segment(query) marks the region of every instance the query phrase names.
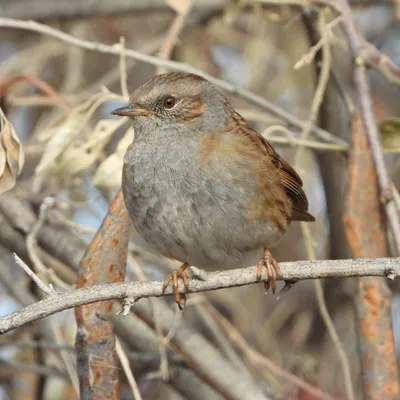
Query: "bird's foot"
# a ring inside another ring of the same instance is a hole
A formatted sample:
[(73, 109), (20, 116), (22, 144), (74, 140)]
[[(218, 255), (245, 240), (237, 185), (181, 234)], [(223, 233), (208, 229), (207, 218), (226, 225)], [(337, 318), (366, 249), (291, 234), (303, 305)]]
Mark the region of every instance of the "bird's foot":
[(267, 292), (271, 286), (274, 295), (275, 294), (276, 286), (276, 281), (275, 276), (281, 276), (281, 272), (278, 264), (276, 260), (272, 256), (268, 249), (264, 249), (264, 257), (258, 262), (257, 275), (257, 280), (261, 282), (262, 272), (262, 268), (265, 267), (267, 271), (268, 280), (266, 283), (264, 280), (264, 287)]
[(163, 283), (163, 293), (172, 281), (173, 290), (173, 294), (176, 302), (180, 310), (184, 310), (183, 309), (186, 303), (186, 297), (184, 293), (179, 293), (178, 283), (180, 278), (181, 279), (187, 291), (189, 288), (189, 279), (187, 274), (185, 270), (189, 267), (189, 264), (185, 262), (176, 270), (172, 273), (167, 276)]

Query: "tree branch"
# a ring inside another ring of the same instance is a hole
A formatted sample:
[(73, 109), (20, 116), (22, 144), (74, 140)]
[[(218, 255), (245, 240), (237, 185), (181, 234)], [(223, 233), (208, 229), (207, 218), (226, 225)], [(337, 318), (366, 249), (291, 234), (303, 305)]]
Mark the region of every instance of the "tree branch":
[[(354, 295), (354, 302), (357, 313), (358, 338), (363, 388), (365, 399), (373, 399), (391, 400), (399, 398), (398, 367), (392, 322), (391, 299), (391, 293), (385, 279), (367, 277), (357, 279), (357, 289)], [(380, 257), (389, 255), (385, 226), (380, 208), (380, 196), (372, 153), (360, 114), (356, 113), (353, 117), (351, 139), (351, 147), (348, 163), (348, 172), (349, 176), (346, 200), (346, 212), (343, 218), (345, 225), (346, 234), (353, 257)], [(384, 350), (380, 343), (385, 343)]]
[(374, 115), (374, 110), (368, 77), (366, 70), (366, 61), (362, 58), (365, 53), (365, 42), (359, 31), (353, 16), (350, 5), (347, 0), (338, 0), (334, 1), (330, 0), (329, 3), (343, 16), (343, 27), (346, 34), (351, 52), (354, 59), (354, 65), (353, 78), (361, 117), (363, 121), (371, 152), (375, 167), (380, 193), (380, 199), (385, 211), (387, 222), (393, 235), (393, 239), (397, 255), (400, 255), (400, 217), (395, 203), (393, 198), (392, 183), (386, 166), (381, 144), (380, 135)]
[[(167, 288), (164, 294), (162, 290), (163, 281), (135, 281), (131, 282), (99, 285), (76, 290), (68, 293), (63, 292), (52, 295), (43, 300), (23, 308), (19, 311), (9, 314), (0, 319), (0, 333), (3, 334), (29, 323), (70, 308), (101, 301), (113, 299), (159, 297), (173, 293), (171, 287)], [(400, 275), (400, 258), (378, 258), (374, 259), (304, 261), (280, 263), (282, 277), (276, 277), (277, 280), (299, 280), (329, 278), (337, 278), (363, 276), (381, 276), (393, 279)], [(191, 277), (188, 293), (193, 293), (247, 285), (257, 283), (255, 266), (246, 268), (208, 273), (204, 282)], [(265, 272), (261, 279), (268, 280)], [(184, 291), (183, 284), (180, 284), (179, 290)]]
[[(73, 0), (66, 2), (63, 0), (3, 0), (0, 4), (0, 15), (7, 17), (25, 19), (75, 18), (76, 17), (89, 17), (103, 15), (111, 15), (132, 13), (157, 9), (166, 9), (167, 7), (165, 0), (154, 0), (150, 1), (146, 0), (115, 0), (111, 2), (107, 1)], [(227, 0), (198, 0), (193, 3), (196, 10), (202, 12), (216, 12), (222, 10), (228, 2)]]
[[(77, 328), (75, 344), (77, 351), (77, 366), (79, 377), (81, 398), (87, 399), (106, 398), (119, 398), (120, 392), (118, 364), (118, 358), (115, 346), (116, 339), (112, 322), (105, 320), (102, 316), (109, 312), (112, 307), (111, 301), (92, 304), (86, 304), (76, 308), (75, 313)], [(108, 213), (101, 226), (92, 239), (84, 256), (81, 261), (76, 284), (77, 288), (85, 288), (100, 284), (104, 284), (124, 281), (125, 276), (127, 253), (131, 223), (125, 207), (122, 193), (120, 190), (116, 195), (109, 208)]]

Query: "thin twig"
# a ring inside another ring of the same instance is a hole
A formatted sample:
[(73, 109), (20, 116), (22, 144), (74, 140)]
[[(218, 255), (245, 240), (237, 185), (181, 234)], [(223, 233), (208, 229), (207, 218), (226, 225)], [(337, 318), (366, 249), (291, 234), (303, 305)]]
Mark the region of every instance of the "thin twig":
[[(249, 91), (214, 77), (190, 65), (170, 60), (164, 60), (158, 57), (147, 55), (131, 49), (124, 50), (127, 57), (159, 67), (163, 67), (170, 70), (196, 74), (201, 76), (210, 81), (217, 86), (235, 95), (239, 96), (281, 118), (297, 129), (304, 129), (305, 123), (296, 118), (292, 113), (284, 110), (275, 104)], [(14, 28), (37, 32), (55, 38), (71, 45), (79, 46), (88, 50), (100, 52), (105, 54), (120, 55), (120, 44), (111, 46), (101, 43), (82, 40), (53, 28), (49, 26), (32, 21), (23, 21), (14, 19), (0, 18), (0, 27), (5, 27)], [(313, 126), (311, 131), (315, 134), (322, 140), (327, 142), (339, 144), (345, 144), (345, 141), (318, 127)]]
[[(151, 298), (151, 305), (153, 313), (155, 330), (157, 334), (158, 340), (160, 359), (160, 365), (159, 372), (162, 379), (167, 382), (169, 379), (169, 366), (167, 352), (166, 347), (168, 343), (165, 339), (162, 329), (161, 325), (160, 316), (160, 309), (157, 302), (155, 298)], [(144, 281), (148, 279), (142, 267), (135, 257), (129, 252), (128, 257), (129, 261), (133, 264), (137, 276), (140, 281)]]
[[(318, 29), (321, 36), (320, 42), (322, 47), (322, 56), (323, 60), (320, 74), (317, 86), (312, 103), (310, 116), (305, 126), (300, 135), (300, 139), (307, 139), (311, 132), (311, 128), (317, 119), (319, 112), (329, 80), (332, 62), (331, 43), (332, 38), (326, 24), (325, 10), (321, 10), (319, 14)], [(301, 146), (296, 153), (294, 165), (299, 163), (304, 150)]]
[(127, 83), (127, 67), (126, 63), (125, 44), (125, 37), (120, 37), (120, 60), (119, 64), (120, 72), (120, 83), (122, 95), (126, 98), (129, 98), (129, 93)]
[(15, 253), (13, 253), (13, 254), (16, 264), (20, 266), (45, 294), (49, 296), (53, 294), (54, 294), (55, 291), (51, 284), (50, 285), (46, 285), (19, 256)]
[(232, 346), (231, 342), (230, 342), (228, 337), (224, 333), (220, 327), (210, 313), (210, 307), (214, 309), (212, 305), (208, 300), (206, 296), (199, 296), (195, 299), (200, 301), (194, 301), (193, 302), (191, 298), (186, 307), (194, 305), (199, 316), (202, 321), (208, 329), (218, 347), (224, 354), (232, 363), (237, 368), (247, 375), (249, 374), (248, 368), (245, 365), (243, 361)]
[[(319, 27), (322, 28), (321, 37), (317, 44), (313, 45), (307, 54), (303, 55), (301, 59), (293, 66), (295, 70), (299, 69), (305, 65), (310, 63), (314, 61), (316, 54), (323, 48), (326, 43), (331, 43), (333, 38), (333, 34), (332, 32), (333, 28), (337, 25), (342, 21), (342, 17), (340, 16), (332, 21), (326, 24), (324, 21), (325, 17), (320, 17), (320, 22), (323, 18), (323, 22), (319, 23), (324, 25)], [(320, 14), (324, 13), (324, 10), (321, 10)], [(325, 62), (327, 61), (324, 56)], [(330, 62), (329, 65), (330, 68)]]
[[(319, 80), (312, 104), (310, 118), (306, 128), (301, 134), (301, 138), (307, 138), (310, 132), (310, 128), (318, 116), (319, 112), (329, 80), (332, 61), (331, 44), (331, 38), (327, 33), (327, 27), (325, 15), (325, 10), (321, 10), (319, 15), (318, 26), (319, 33), (321, 36), (323, 61)], [(338, 353), (343, 373), (346, 392), (348, 400), (354, 400), (354, 393), (351, 378), (351, 374), (349, 362), (341, 342), (328, 311), (324, 296), (322, 282), (316, 279), (314, 283), (315, 287), (318, 307), (324, 323)], [(301, 222), (301, 228), (309, 259), (315, 261), (316, 257), (313, 238), (309, 227), (305, 222)], [(295, 156), (295, 165), (299, 163), (302, 152), (305, 149), (300, 147)]]
[(364, 42), (364, 46), (360, 49), (359, 53), (359, 57), (361, 57), (367, 65), (375, 70), (386, 78), (388, 82), (396, 84), (400, 84), (400, 69), (387, 55), (382, 53), (372, 44), (368, 42)]
[[(306, 139), (302, 139), (295, 136), (293, 134), (290, 130), (285, 127), (281, 125), (273, 125), (262, 132), (263, 136), (270, 142), (272, 143), (288, 145), (294, 147), (296, 146), (308, 148), (316, 150), (327, 151), (337, 151), (348, 152), (349, 146), (347, 145), (333, 144), (315, 141), (315, 140)], [(400, 147), (392, 148), (383, 148), (384, 153), (393, 154), (400, 154)], [(276, 132), (282, 132), (286, 137), (281, 137), (277, 135), (270, 135)]]
[(16, 84), (20, 82), (27, 82), (35, 86), (43, 92), (47, 97), (53, 101), (53, 103), (57, 104), (68, 112), (71, 108), (69, 104), (63, 96), (59, 94), (57, 90), (53, 88), (50, 84), (33, 75), (20, 75), (15, 77), (4, 79), (0, 79), (0, 97), (5, 96), (12, 88)]
[[(315, 280), (314, 283), (318, 307), (320, 313), (329, 334), (338, 353), (338, 355), (342, 368), (344, 380), (344, 384), (348, 400), (354, 400), (354, 392), (351, 377), (351, 371), (349, 361), (343, 346), (338, 335), (331, 317), (328, 310), (324, 295), (324, 290), (320, 280)], [(309, 227), (306, 223), (301, 223), (301, 227), (304, 239), (306, 244), (308, 256), (310, 260), (316, 260), (316, 256), (311, 233)]]
[[(76, 369), (73, 360), (74, 356), (70, 354), (67, 350), (63, 349), (65, 350), (60, 350), (60, 356), (64, 364), (73, 387), (78, 397), (79, 395), (79, 381)], [(56, 343), (60, 345), (64, 343), (64, 339), (61, 332), (61, 329), (55, 318), (55, 316), (51, 316), (49, 323), (51, 329)]]
[[(0, 333), (5, 333), (31, 322), (48, 316), (66, 309), (96, 302), (114, 299), (158, 297), (172, 294), (172, 288), (168, 287), (164, 292), (162, 281), (134, 281), (130, 282), (97, 285), (68, 292), (58, 292), (34, 304), (0, 318)], [(303, 261), (280, 263), (281, 275), (275, 278), (279, 280), (295, 280), (330, 278), (340, 278), (360, 276), (380, 276), (394, 278), (400, 275), (400, 258), (376, 258), (378, 259), (332, 260)], [(188, 293), (194, 293), (259, 283), (256, 272), (258, 267), (250, 267), (246, 268), (221, 271), (207, 273), (207, 280), (190, 279)], [(268, 280), (265, 270), (262, 275), (262, 280)], [(185, 289), (182, 283), (178, 286), (182, 293)]]
[(164, 381), (169, 381), (169, 366), (166, 347), (166, 342), (163, 333), (160, 320), (160, 310), (159, 305), (156, 300), (152, 297), (151, 302), (153, 312), (154, 322), (154, 326), (157, 334), (158, 340), (160, 359), (159, 373), (161, 377)]
[[(14, 257), (17, 264), (25, 271), (45, 294), (50, 297), (56, 292), (51, 285), (47, 286), (24, 262), (20, 257), (14, 253)], [(78, 395), (79, 391), (79, 382), (77, 376), (76, 371), (74, 367), (69, 354), (64, 351), (60, 351), (60, 354), (72, 383), (75, 390)], [(51, 317), (50, 322), (50, 326), (53, 333), (53, 336), (58, 344), (62, 343), (62, 336), (59, 327)]]
[[(191, 9), (192, 5), (192, 0), (177, 1), (175, 0), (166, 0), (167, 3), (177, 14), (174, 20), (171, 25), (169, 30), (163, 43), (161, 46), (158, 56), (163, 59), (170, 59), (172, 52), (181, 32), (183, 28), (188, 15)], [(155, 74), (159, 74), (167, 72), (166, 68), (158, 67)]]
[[(44, 265), (36, 253), (35, 247), (36, 245), (36, 236), (41, 227), (43, 226), (47, 209), (55, 203), (54, 198), (46, 198), (43, 202), (40, 208), (39, 217), (37, 221), (28, 235), (27, 234), (26, 245), (28, 253), (35, 266), (38, 271), (50, 276), (53, 282), (61, 282), (63, 287), (70, 291), (71, 286), (64, 283), (61, 279), (57, 277), (53, 271), (45, 266)], [(24, 270), (34, 281), (45, 294), (50, 297), (56, 293), (51, 284), (48, 286), (26, 265), (14, 252), (14, 257), (17, 264), (21, 266)], [(60, 355), (70, 378), (76, 393), (79, 394), (79, 383), (76, 371), (69, 354), (61, 350)], [(52, 317), (50, 320), (50, 326), (56, 343), (61, 344), (63, 341), (62, 335), (59, 327)]]
[(29, 256), (37, 272), (49, 277), (52, 282), (61, 288), (65, 290), (70, 290), (70, 285), (66, 284), (63, 280), (58, 277), (53, 270), (45, 266), (40, 258), (37, 253), (37, 249), (36, 238), (40, 229), (43, 227), (45, 221), (46, 215), (48, 208), (54, 206), (56, 200), (52, 197), (46, 197), (40, 207), (38, 219), (26, 237), (26, 248)]
[(174, 317), (173, 322), (170, 329), (167, 334), (163, 339), (164, 343), (165, 346), (169, 344), (169, 343), (173, 338), (178, 328), (181, 323), (182, 319), (182, 315), (183, 313), (177, 308), (176, 308)]
[(326, 400), (333, 400), (334, 398), (328, 394), (306, 382), (288, 371), (285, 370), (280, 367), (271, 360), (255, 350), (249, 345), (245, 339), (226, 317), (221, 315), (215, 308), (209, 305), (208, 309), (219, 324), (225, 331), (228, 338), (242, 351), (244, 355), (252, 364), (266, 369), (276, 376), (284, 379), (294, 385), (301, 388), (317, 399)]
[(57, 219), (57, 223), (59, 223), (67, 228), (75, 231), (80, 234), (87, 234), (94, 235), (96, 232), (96, 230), (88, 226), (80, 224), (68, 218), (62, 213), (58, 210), (53, 210), (52, 216), (53, 216)]
[(116, 346), (116, 351), (120, 360), (121, 365), (124, 371), (127, 378), (129, 384), (131, 388), (134, 400), (142, 400), (142, 397), (137, 383), (133, 373), (130, 367), (129, 359), (128, 358), (118, 339), (116, 337), (116, 341), (115, 348)]

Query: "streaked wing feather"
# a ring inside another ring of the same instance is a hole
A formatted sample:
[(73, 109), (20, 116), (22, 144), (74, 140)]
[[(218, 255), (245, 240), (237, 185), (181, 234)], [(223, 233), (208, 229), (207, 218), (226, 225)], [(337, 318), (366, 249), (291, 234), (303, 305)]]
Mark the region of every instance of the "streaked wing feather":
[(263, 147), (271, 157), (272, 161), (277, 168), (283, 185), (287, 194), (291, 199), (293, 204), (292, 207), (293, 209), (292, 220), (309, 221), (314, 221), (315, 219), (312, 215), (307, 212), (309, 204), (305, 193), (302, 187), (303, 183), (300, 177), (290, 164), (283, 159), (275, 150), (269, 142), (259, 133), (248, 126), (247, 123), (241, 115), (233, 110), (233, 108), (229, 105), (234, 123), (235, 130), (239, 130), (241, 134), (246, 134), (251, 136), (252, 140), (259, 142), (261, 147)]

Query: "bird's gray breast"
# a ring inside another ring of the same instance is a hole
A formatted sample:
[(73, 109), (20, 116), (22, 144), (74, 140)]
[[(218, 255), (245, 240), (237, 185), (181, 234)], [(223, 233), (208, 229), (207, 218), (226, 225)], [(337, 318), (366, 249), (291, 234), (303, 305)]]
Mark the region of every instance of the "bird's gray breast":
[(134, 142), (124, 159), (123, 190), (128, 210), (134, 224), (147, 242), (151, 244), (164, 256), (187, 262), (202, 268), (234, 267), (250, 265), (261, 255), (263, 235), (267, 239), (269, 226), (250, 226), (243, 217), (252, 193), (252, 184), (251, 179), (239, 183), (229, 169), (214, 169), (201, 161), (200, 138), (173, 140), (171, 138), (160, 143), (138, 140)]
[(177, 141), (167, 138), (162, 143), (146, 140), (136, 140), (124, 160), (123, 189), (129, 213), (135, 225), (142, 234), (145, 240), (150, 243), (165, 256), (182, 260), (186, 259), (186, 248), (189, 244), (190, 238), (202, 223), (201, 208), (195, 209), (203, 195), (201, 179), (201, 172), (197, 166), (196, 153), (200, 145), (195, 139), (186, 139), (182, 141)]

